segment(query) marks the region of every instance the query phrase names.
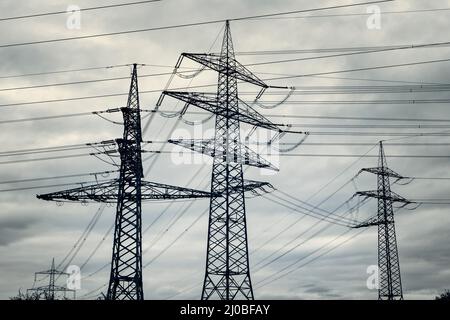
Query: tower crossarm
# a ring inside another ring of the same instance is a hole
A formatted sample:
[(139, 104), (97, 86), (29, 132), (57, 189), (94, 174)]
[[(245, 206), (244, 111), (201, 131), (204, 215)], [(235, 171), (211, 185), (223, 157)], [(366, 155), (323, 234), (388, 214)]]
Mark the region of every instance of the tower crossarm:
[[(119, 182), (117, 178), (109, 181), (56, 192), (38, 195), (36, 197), (43, 200), (52, 201), (94, 202), (109, 203), (116, 203), (117, 201), (119, 186)], [(191, 198), (205, 198), (210, 197), (210, 192), (202, 191), (157, 183), (153, 182), (142, 181), (141, 185), (142, 193), (142, 200), (184, 199)], [(135, 198), (135, 195), (131, 193), (130, 194), (124, 193), (124, 198), (131, 201)]]
[(158, 103), (159, 106), (162, 103), (163, 97), (167, 95), (182, 101), (190, 105), (196, 106), (200, 108), (218, 115), (241, 121), (251, 125), (267, 129), (269, 130), (282, 131), (279, 127), (271, 122), (248, 105), (240, 100), (240, 106), (238, 111), (234, 111), (221, 106), (218, 101), (217, 95), (194, 92), (167, 91), (163, 91)]
[(76, 290), (70, 289), (67, 288), (67, 287), (56, 285), (52, 286), (51, 290), (48, 285), (45, 286), (43, 286), (32, 288), (27, 289), (27, 291), (50, 291), (48, 290), (56, 291), (60, 291), (73, 292)]
[(372, 168), (364, 168), (360, 170), (360, 174), (362, 172), (368, 172), (373, 174), (391, 177), (400, 180), (398, 179), (402, 179), (406, 178), (404, 177), (392, 170), (387, 167), (374, 167)]
[(390, 196), (385, 196), (381, 194), (379, 194), (377, 190), (372, 190), (370, 191), (360, 191), (355, 193), (356, 195), (364, 197), (369, 197), (384, 200), (388, 200), (392, 202), (403, 203), (404, 205), (411, 204), (412, 202), (399, 195), (392, 191), (390, 192)]
[(223, 161), (226, 161), (248, 165), (256, 167), (270, 169), (275, 171), (279, 171), (275, 166), (245, 145), (241, 143), (240, 151), (236, 155), (233, 149), (227, 152), (224, 149), (222, 144), (219, 144), (216, 149), (214, 139), (207, 139), (203, 140), (195, 139), (172, 139), (168, 142), (200, 153), (209, 155), (212, 157), (222, 156)]
[(251, 180), (244, 180), (244, 192), (251, 192), (255, 194), (255, 195), (259, 195), (258, 191), (259, 192), (267, 193), (271, 191), (269, 191), (266, 189), (272, 190), (274, 189), (273, 185), (268, 182), (257, 181)]
[(379, 219), (378, 216), (379, 215), (376, 215), (362, 222), (351, 226), (351, 227), (356, 229), (359, 228), (369, 227), (373, 226), (377, 226), (382, 223)]
[[(264, 88), (268, 88), (268, 85), (266, 84), (233, 57), (228, 57), (228, 60), (223, 58), (220, 54), (190, 53), (182, 53), (182, 58), (186, 57), (206, 67), (216, 71), (223, 74), (226, 74), (231, 77), (234, 77), (242, 81), (256, 85)], [(233, 60), (232, 62), (228, 61), (232, 58)]]
[(210, 192), (181, 187), (169, 185), (162, 184), (153, 182), (142, 181), (142, 201), (149, 200), (177, 199), (202, 198), (209, 198), (211, 194)]

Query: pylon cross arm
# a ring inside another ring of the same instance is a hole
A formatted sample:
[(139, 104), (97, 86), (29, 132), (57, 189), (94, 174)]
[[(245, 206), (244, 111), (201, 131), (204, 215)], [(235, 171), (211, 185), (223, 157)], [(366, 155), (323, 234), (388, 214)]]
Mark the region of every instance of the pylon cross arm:
[[(60, 201), (89, 202), (116, 203), (118, 198), (119, 182), (117, 179), (109, 181), (61, 191), (45, 194), (37, 195), (37, 198), (49, 201)], [(162, 184), (151, 182), (142, 181), (141, 186), (141, 197), (143, 201), (148, 200), (199, 198), (205, 198), (210, 197), (210, 192)], [(136, 193), (124, 194), (123, 197), (129, 200), (132, 200), (136, 198)]]
[(267, 119), (241, 100), (238, 112), (228, 109), (220, 104), (216, 95), (194, 92), (164, 91), (163, 91), (161, 97), (158, 102), (158, 106), (162, 101), (163, 97), (167, 95), (182, 101), (188, 104), (193, 105), (215, 114), (244, 122), (248, 124), (270, 130), (281, 131), (278, 126), (274, 124)]
[(404, 177), (392, 170), (386, 167), (376, 167), (372, 168), (367, 168), (361, 169), (361, 172), (365, 172), (374, 173), (372, 174), (387, 176), (398, 179), (402, 179), (406, 178)]
[(240, 147), (237, 148), (238, 152), (224, 150), (220, 145), (215, 147), (215, 139), (209, 139), (201, 140), (195, 139), (172, 139), (168, 142), (183, 147), (193, 151), (209, 155), (212, 157), (216, 157), (223, 158), (223, 161), (243, 164), (251, 166), (269, 169), (276, 171), (280, 170), (275, 166), (245, 145), (240, 142)]
[(212, 54), (190, 53), (183, 53), (182, 56), (192, 60), (206, 67), (216, 71), (220, 73), (227, 73), (231, 76), (243, 81), (265, 88), (269, 86), (266, 84), (233, 57), (228, 57), (228, 60), (223, 58), (220, 54)]
[(390, 196), (379, 194), (380, 193), (376, 190), (372, 190), (370, 191), (362, 191), (356, 192), (356, 195), (366, 197), (376, 198), (377, 199), (388, 200), (392, 202), (397, 202), (407, 204), (413, 203), (412, 202), (399, 195), (392, 191), (390, 192), (391, 194)]

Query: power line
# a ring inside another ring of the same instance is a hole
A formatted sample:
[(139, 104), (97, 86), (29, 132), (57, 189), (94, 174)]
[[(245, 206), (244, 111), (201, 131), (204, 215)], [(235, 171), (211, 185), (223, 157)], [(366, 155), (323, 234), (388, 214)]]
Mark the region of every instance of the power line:
[[(374, 158), (378, 157), (377, 155), (345, 154), (320, 153), (274, 153), (270, 154), (260, 153), (260, 155), (266, 155), (285, 157), (330, 157), (353, 158), (358, 158), (362, 157), (369, 158)], [(440, 158), (445, 159), (450, 158), (450, 155), (430, 155), (428, 154), (424, 155), (420, 155), (413, 154), (409, 155), (390, 155), (385, 157), (394, 158)], [(147, 153), (166, 154), (179, 154), (183, 153), (188, 154), (197, 154), (189, 151), (184, 152), (178, 151), (160, 151), (146, 150), (142, 151)]]
[[(70, 250), (63, 259), (58, 265), (58, 268), (62, 266), (65, 263), (65, 266), (61, 269), (66, 270), (71, 263), (79, 252), (89, 236), (95, 226), (103, 213), (106, 206), (105, 204), (101, 204), (92, 218), (83, 232)], [(59, 276), (58, 277), (56, 280), (58, 280)], [(67, 259), (67, 264), (66, 262)]]
[(29, 73), (12, 75), (0, 76), (0, 79), (8, 79), (13, 78), (28, 77), (44, 75), (59, 74), (67, 73), (71, 73), (85, 71), (92, 71), (97, 70), (110, 69), (119, 67), (123, 67), (130, 66), (130, 64), (123, 64), (121, 65), (114, 65), (95, 67), (76, 68), (74, 69), (56, 70), (52, 71), (42, 72)]
[(3, 151), (0, 151), (0, 156), (2, 155), (9, 154), (18, 153), (37, 152), (51, 150), (70, 149), (79, 147), (96, 146), (109, 145), (114, 143), (114, 141), (101, 141), (103, 142), (95, 143), (87, 143), (77, 144), (63, 145), (55, 146), (39, 147), (35, 148), (19, 149)]
[[(142, 1), (123, 3), (108, 5), (98, 6), (94, 7), (82, 8), (81, 7), (79, 11), (90, 11), (104, 9), (121, 7), (128, 6), (144, 4), (155, 2), (159, 2), (163, 0), (148, 0), (146, 1)], [(21, 19), (32, 18), (55, 15), (70, 13), (66, 10), (62, 11), (46, 12), (42, 13), (30, 14), (17, 16), (0, 18), (0, 21), (8, 21)]]
[[(319, 218), (315, 217), (318, 220), (310, 227), (298, 235), (293, 239), (288, 242), (279, 249), (274, 252), (257, 263), (256, 266), (261, 265), (265, 261), (279, 252), (311, 230), (322, 222), (327, 222), (331, 223), (327, 225), (316, 231), (310, 236), (281, 254), (259, 267), (256, 271), (258, 271), (275, 262), (307, 242), (313, 238), (320, 234), (332, 226), (332, 224), (335, 224), (347, 227), (348, 225), (352, 223), (351, 221), (346, 223), (342, 224), (327, 220), (328, 216), (324, 216)], [(348, 202), (345, 202), (339, 206), (330, 213), (330, 215), (334, 213)], [(338, 217), (344, 218), (353, 208), (350, 208), (348, 211)], [(264, 196), (267, 199), (280, 205), (285, 206), (279, 202)]]
[[(409, 46), (411, 47), (415, 45), (411, 44), (401, 44), (399, 45), (389, 45), (367, 46), (343, 47), (320, 48), (298, 49), (267, 50), (247, 51), (241, 51), (235, 52), (235, 55), (239, 55), (243, 56), (250, 55), (248, 56), (259, 55), (283, 55), (298, 54), (321, 53), (346, 52), (353, 52), (370, 51), (384, 49), (396, 49), (404, 48)], [(450, 45), (444, 42), (444, 44), (435, 47), (447, 47)], [(424, 48), (423, 46), (418, 48)]]
[[(256, 283), (256, 287), (262, 287), (282, 278), (295, 271), (313, 262), (319, 258), (325, 255), (343, 245), (360, 234), (366, 230), (362, 229), (350, 237), (341, 242), (337, 245), (329, 249), (316, 257), (305, 263), (289, 271), (284, 274), (280, 275), (279, 272), (274, 273), (270, 276), (261, 281)], [(342, 233), (338, 236), (329, 241), (317, 249), (313, 251), (307, 255), (296, 260), (295, 264), (291, 263), (288, 267), (290, 267), (298, 263), (317, 252), (321, 250), (330, 244), (331, 244), (352, 230), (353, 229), (348, 229)], [(278, 275), (278, 276), (268, 281), (266, 279)]]
[[(266, 19), (297, 19), (320, 18), (327, 18), (338, 17), (365, 16), (369, 16), (372, 14), (370, 13), (348, 13), (346, 14), (337, 14), (321, 15), (299, 16), (290, 17), (266, 18), (261, 18), (261, 20)], [(431, 9), (420, 9), (412, 10), (390, 11), (384, 11), (380, 12), (384, 15), (385, 14), (397, 14), (414, 13), (435, 12), (446, 11), (450, 10), (450, 8), (435, 8)]]
[(326, 72), (311, 73), (307, 74), (295, 75), (271, 78), (267, 79), (263, 79), (266, 81), (271, 80), (279, 80), (297, 78), (315, 76), (319, 75), (323, 75), (343, 73), (363, 71), (383, 69), (418, 65), (446, 62), (450, 61), (450, 59), (439, 59), (433, 60), (422, 61), (407, 63), (387, 65), (376, 66), (370, 67), (358, 68), (339, 70), (332, 71)]
[(65, 186), (82, 185), (91, 183), (109, 181), (107, 180), (96, 180), (92, 181), (85, 181), (81, 182), (65, 183), (58, 184), (46, 185), (37, 186), (23, 187), (18, 188), (4, 189), (0, 190), (0, 192), (4, 192), (19, 191), (36, 189), (51, 188), (56, 187)]
[[(93, 67), (84, 67), (69, 69), (62, 69), (50, 71), (37, 72), (31, 73), (15, 74), (3, 76), (0, 76), (0, 79), (18, 78), (25, 77), (29, 77), (45, 75), (59, 74), (68, 73), (72, 73), (86, 71), (92, 71), (97, 70), (110, 69), (122, 67), (129, 67), (134, 64), (115, 64), (117, 65), (112, 65)], [(173, 68), (173, 66), (156, 64), (136, 64), (140, 67), (148, 67), (169, 68)], [(189, 67), (179, 67), (185, 69), (194, 69)]]
[[(368, 117), (346, 116), (335, 116), (313, 115), (280, 114), (271, 114), (263, 113), (262, 115), (266, 117), (280, 118), (305, 119), (316, 119), (339, 120), (351, 120), (382, 121), (414, 122), (450, 122), (450, 119), (446, 118), (441, 119), (435, 118), (432, 119), (428, 118), (415, 118), (381, 117)], [(89, 112), (71, 113), (45, 116), (14, 119), (0, 120), (0, 125), (4, 124), (19, 123), (21, 122), (36, 121), (58, 119), (100, 114), (107, 113), (112, 113), (111, 109), (107, 110), (95, 111)], [(183, 114), (194, 115), (207, 115), (207, 112), (197, 111), (188, 111)], [(141, 112), (158, 113), (162, 113), (162, 111), (155, 109), (149, 110), (141, 110)], [(448, 99), (446, 103), (450, 103), (450, 99)], [(331, 99), (326, 102), (333, 102)], [(347, 101), (348, 103), (352, 103), (352, 101)]]
[(104, 154), (103, 152), (98, 152), (96, 153), (87, 153), (77, 154), (58, 156), (47, 157), (37, 158), (24, 159), (16, 160), (4, 161), (0, 162), (0, 165), (8, 164), (12, 164), (26, 162), (31, 162), (40, 161), (51, 160), (64, 159), (82, 157), (88, 156), (92, 156)]
[[(51, 87), (61, 86), (74, 85), (92, 83), (105, 82), (110, 81), (125, 80), (129, 79), (128, 75), (127, 77), (120, 77), (108, 78), (88, 80), (85, 80), (69, 82), (57, 83), (47, 84), (28, 86), (17, 87), (5, 88), (0, 88), (0, 92), (9, 91), (23, 90), (28, 89), (33, 89)], [(169, 72), (165, 72), (167, 73), (162, 73), (148, 74), (140, 75), (139, 78), (150, 77), (154, 77), (167, 75), (171, 75), (173, 73)], [(183, 71), (179, 72), (183, 74)]]
[(69, 178), (77, 177), (90, 176), (103, 176), (118, 172), (119, 171), (115, 170), (113, 171), (106, 171), (90, 173), (79, 174), (75, 174), (58, 176), (47, 177), (33, 178), (17, 180), (1, 181), (0, 180), (0, 184), (11, 184), (27, 182), (34, 182), (38, 181), (51, 180)]
[[(448, 90), (450, 85), (446, 84), (433, 84), (425, 85), (410, 86), (353, 86), (320, 86), (298, 87), (292, 92), (300, 92), (305, 93), (299, 90), (300, 88), (307, 89), (327, 89), (350, 90), (349, 94), (353, 90), (359, 90), (363, 93), (362, 89), (372, 92), (382, 90), (382, 92), (396, 90), (402, 90), (399, 92), (426, 91), (424, 90), (439, 91), (444, 91)], [(450, 59), (441, 59), (439, 60), (431, 60), (402, 64), (398, 64), (383, 66), (367, 67), (365, 68), (342, 70), (308, 74), (302, 75), (286, 75), (279, 77), (263, 79), (264, 81), (303, 77), (309, 77), (330, 74), (369, 70), (399, 67), (432, 63), (445, 62), (450, 60)], [(0, 88), (0, 91), (11, 91), (61, 86), (74, 85), (123, 80), (130, 78), (128, 77), (115, 77), (111, 78), (106, 78), (54, 83), (18, 87)], [(246, 64), (245, 66), (249, 66), (273, 64), (288, 62), (299, 61), (299, 59), (289, 59), (291, 60), (267, 61), (262, 63), (252, 64)], [(162, 73), (157, 73), (140, 75), (139, 78), (164, 76), (167, 75), (173, 75), (173, 72), (166, 72)], [(94, 66), (93, 68), (77, 69), (71, 69), (74, 70), (87, 70), (98, 69)], [(67, 70), (59, 70), (61, 71), (47, 72), (49, 73), (71, 72)], [(191, 71), (180, 71), (179, 74), (190, 72)], [(213, 86), (213, 84), (208, 84), (203, 86), (204, 87)], [(120, 67), (125, 65), (110, 66), (112, 67)], [(106, 67), (98, 67), (99, 70)], [(270, 93), (271, 96), (277, 93)], [(323, 91), (315, 93), (324, 93)]]
[(315, 8), (309, 9), (295, 10), (283, 12), (273, 13), (239, 17), (235, 18), (214, 20), (181, 24), (166, 26), (153, 27), (147, 28), (113, 32), (87, 35), (81, 36), (61, 38), (15, 43), (4, 44), (0, 45), (0, 48), (7, 48), (21, 46), (52, 43), (75, 40), (90, 39), (95, 38), (138, 33), (161, 30), (166, 30), (173, 29), (196, 26), (221, 23), (227, 20), (232, 21), (239, 21), (252, 19), (269, 17), (299, 13), (310, 12), (351, 7), (378, 3), (391, 2), (394, 0), (381, 0), (379, 1), (375, 1), (342, 5)]
[[(450, 59), (439, 59), (435, 60), (430, 60), (407, 63), (387, 65), (358, 68), (322, 72), (296, 75), (291, 75), (262, 79), (264, 81), (268, 81), (307, 77), (343, 73), (393, 68), (417, 65), (446, 62), (450, 61)], [(123, 80), (127, 79), (127, 77), (117, 77), (113, 78), (86, 80), (71, 82), (47, 84), (41, 85), (7, 88), (0, 89), (0, 91), (10, 91), (48, 87), (90, 83), (110, 81)], [(390, 93), (394, 88), (397, 90), (403, 90), (400, 92), (411, 92), (411, 90), (424, 90), (426, 89), (434, 91), (445, 91), (449, 89), (447, 84), (443, 85), (431, 85), (427, 87), (423, 85), (414, 87), (406, 88), (403, 86), (388, 88)], [(161, 73), (141, 75), (140, 77), (150, 77), (168, 75), (173, 75), (173, 72), (169, 72), (165, 73)], [(213, 84), (192, 86), (191, 88), (202, 88), (216, 86)], [(117, 96), (126, 94), (113, 94), (109, 95), (104, 95), (89, 97), (91, 98)], [(0, 107), (29, 104), (34, 104), (37, 102), (33, 102), (29, 103), (0, 105)], [(59, 99), (56, 101), (65, 101), (82, 100), (79, 98), (73, 98), (69, 99)], [(141, 93), (150, 93), (161, 92), (161, 90), (150, 90), (144, 91)], [(378, 88), (370, 89), (373, 87), (362, 87), (370, 92), (374, 92)], [(354, 86), (351, 90), (356, 90), (359, 88)], [(323, 94), (323, 91), (317, 91), (316, 94), (319, 93)], [(382, 92), (386, 92), (386, 88), (385, 86)], [(356, 91), (349, 91), (345, 93), (352, 93)], [(55, 102), (51, 100), (49, 100), (45, 102)], [(182, 88), (177, 88), (173, 90), (184, 89)], [(268, 64), (272, 62), (265, 62)]]
[(318, 56), (310, 57), (306, 57), (291, 59), (282, 60), (266, 62), (259, 62), (255, 63), (247, 64), (247, 66), (257, 66), (271, 64), (288, 63), (293, 62), (313, 60), (331, 58), (358, 55), (374, 53), (402, 50), (420, 48), (425, 48), (445, 46), (450, 45), (450, 42), (439, 42), (437, 43), (432, 43), (417, 45), (408, 45), (401, 47), (380, 48), (380, 49), (369, 50), (353, 52), (341, 53), (329, 55)]

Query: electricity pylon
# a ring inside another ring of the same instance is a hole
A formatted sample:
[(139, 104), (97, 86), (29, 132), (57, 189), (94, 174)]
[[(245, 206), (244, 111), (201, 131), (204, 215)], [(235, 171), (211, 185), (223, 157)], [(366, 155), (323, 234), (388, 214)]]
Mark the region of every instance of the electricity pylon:
[(243, 177), (243, 164), (263, 168), (278, 170), (270, 163), (241, 143), (240, 132), (240, 123), (244, 122), (253, 126), (282, 132), (278, 127), (238, 98), (238, 80), (258, 86), (262, 88), (260, 96), (268, 86), (235, 59), (229, 23), (227, 20), (220, 54), (183, 53), (180, 58), (175, 68), (179, 68), (183, 58), (188, 58), (219, 73), (217, 95), (195, 92), (164, 91), (156, 106), (160, 106), (165, 96), (169, 96), (187, 103), (183, 110), (184, 112), (190, 104), (215, 114), (215, 139), (203, 140), (170, 140), (171, 143), (182, 146), (194, 151), (210, 155), (213, 159), (211, 187), (206, 268), (201, 298), (205, 300), (215, 298), (223, 300), (246, 299), (254, 299), (249, 266), (245, 200), (245, 181)]
[(373, 191), (365, 191), (357, 192), (356, 195), (378, 199), (378, 211), (377, 215), (353, 227), (358, 228), (374, 226), (378, 226), (378, 257), (379, 279), (378, 300), (402, 300), (403, 296), (400, 269), (394, 219), (393, 203), (401, 203), (401, 207), (413, 203), (391, 191), (390, 182), (390, 178), (396, 179), (396, 181), (406, 178), (388, 168), (385, 155), (382, 141), (379, 142), (379, 152), (378, 167), (372, 168), (364, 168), (359, 172), (368, 172), (377, 175), (377, 190)]
[(69, 273), (64, 273), (66, 272), (56, 270), (54, 260), (53, 258), (50, 270), (36, 272), (34, 281), (37, 282), (37, 275), (44, 275), (48, 277), (49, 281), (48, 285), (27, 289), (27, 297), (38, 300), (53, 300), (62, 298), (64, 299), (68, 298), (66, 297), (67, 292), (73, 292), (73, 297), (75, 300), (75, 290), (72, 290), (65, 287), (59, 286), (55, 284), (55, 276), (65, 275), (69, 276)]
[(110, 300), (143, 300), (142, 269), (142, 239), (141, 200), (178, 199), (210, 197), (210, 193), (191, 189), (151, 182), (143, 181), (143, 174), (141, 154), (141, 124), (138, 87), (137, 65), (134, 63), (127, 106), (121, 109), (124, 121), (124, 127), (123, 138), (116, 140), (121, 161), (119, 178), (104, 182), (84, 186), (77, 188), (36, 196), (40, 199), (52, 201), (61, 201), (117, 203), (116, 211), (112, 258), (109, 284), (106, 298)]

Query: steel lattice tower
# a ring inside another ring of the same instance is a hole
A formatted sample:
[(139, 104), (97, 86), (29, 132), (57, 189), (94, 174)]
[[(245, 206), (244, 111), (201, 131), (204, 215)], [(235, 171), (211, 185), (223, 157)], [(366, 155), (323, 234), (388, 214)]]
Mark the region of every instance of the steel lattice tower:
[[(58, 275), (58, 276), (63, 275), (69, 276), (69, 274), (62, 271), (58, 271), (55, 267), (54, 259), (52, 259), (51, 267), (49, 270), (37, 272), (35, 274), (35, 283), (37, 279), (37, 275), (46, 275), (49, 279), (48, 285), (27, 289), (27, 296), (30, 296), (30, 293), (34, 293), (35, 296), (31, 296), (32, 299), (47, 300), (54, 300), (60, 298), (66, 298), (67, 292), (72, 292), (75, 299), (75, 290), (68, 289), (68, 288), (57, 285), (56, 284), (55, 276)], [(63, 297), (58, 296), (58, 292), (63, 292)]]
[(372, 226), (378, 226), (378, 255), (379, 281), (378, 300), (402, 300), (403, 296), (397, 244), (395, 229), (393, 203), (401, 203), (402, 207), (411, 203), (411, 202), (391, 191), (390, 178), (398, 180), (405, 178), (388, 168), (385, 155), (382, 141), (379, 142), (379, 152), (378, 167), (372, 168), (366, 168), (361, 170), (377, 175), (377, 191), (369, 191), (357, 192), (356, 194), (362, 196), (376, 198), (378, 201), (378, 212), (376, 216), (354, 227), (358, 228)]
[(115, 225), (110, 278), (106, 300), (123, 300), (121, 299), (143, 300), (142, 269), (142, 257), (141, 182), (143, 175), (141, 152), (141, 124), (138, 89), (137, 68), (134, 64), (128, 99), (127, 107), (122, 109), (124, 124), (123, 139), (116, 139), (121, 160)]
[(119, 178), (108, 181), (57, 192), (36, 196), (41, 199), (52, 201), (70, 201), (85, 202), (90, 201), (106, 203), (117, 203), (116, 212), (110, 279), (106, 298), (110, 300), (143, 300), (142, 267), (142, 243), (141, 200), (148, 200), (202, 198), (210, 197), (210, 193), (191, 189), (151, 182), (142, 181), (143, 175), (141, 152), (141, 127), (137, 69), (138, 65), (134, 64), (132, 74), (127, 106), (121, 109), (124, 121), (124, 130), (122, 138), (116, 140), (121, 161)]
[[(249, 266), (245, 200), (246, 183), (243, 176), (243, 164), (253, 166), (278, 170), (270, 163), (241, 143), (240, 132), (240, 123), (244, 122), (253, 126), (281, 132), (279, 128), (257, 112), (238, 97), (238, 80), (255, 85), (260, 86), (262, 90), (258, 97), (269, 87), (235, 59), (230, 27), (227, 20), (220, 54), (183, 53), (175, 68), (179, 67), (184, 57), (188, 58), (219, 73), (218, 78), (218, 88), (216, 97), (206, 93), (170, 91), (164, 91), (156, 106), (160, 106), (165, 95), (181, 100), (186, 103), (184, 113), (190, 104), (216, 114), (214, 139), (204, 140), (171, 140), (170, 142), (213, 157), (213, 164), (211, 180), (211, 194), (208, 229), (207, 258), (205, 275), (201, 299), (205, 300), (215, 298), (224, 300), (245, 299), (254, 299)], [(264, 182), (252, 182), (260, 186), (269, 185)]]
[[(250, 275), (248, 252), (245, 201), (243, 186), (243, 180), (242, 163), (232, 162), (228, 160), (230, 156), (234, 156), (241, 153), (240, 132), (240, 126), (239, 119), (232, 119), (229, 114), (239, 112), (238, 99), (237, 79), (230, 72), (236, 68), (229, 24), (227, 21), (219, 63), (227, 66), (226, 72), (220, 72), (218, 78), (218, 104), (227, 110), (225, 115), (217, 115), (215, 122), (215, 131), (214, 150), (222, 150), (226, 155), (225, 162), (222, 154), (214, 155), (211, 183), (211, 193), (226, 190), (222, 197), (211, 197), (210, 204), (207, 252), (207, 264), (202, 294), (202, 299), (207, 299), (216, 292), (221, 299), (230, 300), (239, 295), (246, 299), (254, 299)], [(228, 190), (233, 187), (241, 191), (231, 194)]]

